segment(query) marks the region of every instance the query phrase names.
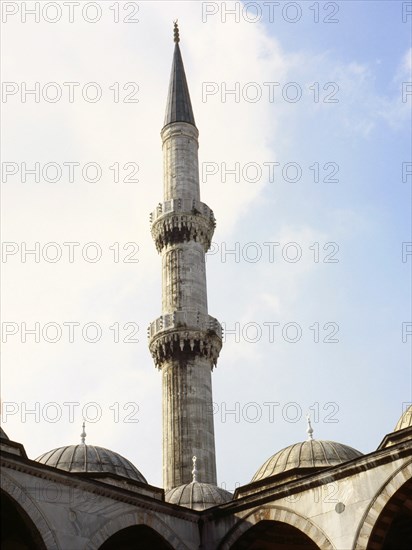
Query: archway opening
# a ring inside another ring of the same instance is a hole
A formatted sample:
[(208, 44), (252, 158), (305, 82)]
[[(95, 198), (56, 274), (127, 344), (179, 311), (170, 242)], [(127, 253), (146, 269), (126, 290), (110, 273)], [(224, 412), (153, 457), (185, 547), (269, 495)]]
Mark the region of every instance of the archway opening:
[(410, 550), (412, 547), (412, 479), (410, 479), (391, 497), (381, 512), (372, 531), (367, 548), (369, 550)]
[(34, 524), (20, 505), (9, 496), (5, 492), (1, 491), (1, 526), (0, 545), (2, 550), (47, 550), (38, 531)]
[(101, 546), (99, 550), (134, 550), (137, 548), (140, 550), (171, 550), (172, 548), (158, 533), (148, 526), (142, 525), (138, 525), (123, 529), (113, 535)]
[(281, 522), (266, 520), (262, 520), (245, 532), (235, 543), (232, 547), (232, 550), (319, 550), (319, 547), (305, 534), (295, 527)]

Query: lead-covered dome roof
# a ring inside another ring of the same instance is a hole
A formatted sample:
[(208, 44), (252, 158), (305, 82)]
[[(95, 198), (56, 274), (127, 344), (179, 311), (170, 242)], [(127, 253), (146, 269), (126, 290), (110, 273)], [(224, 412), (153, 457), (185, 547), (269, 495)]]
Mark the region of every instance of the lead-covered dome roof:
[(397, 423), (394, 429), (394, 431), (399, 431), (412, 426), (412, 405), (410, 405), (405, 411), (400, 418)]
[(265, 478), (289, 472), (297, 477), (310, 473), (319, 469), (335, 466), (356, 458), (362, 456), (362, 453), (353, 448), (334, 441), (314, 440), (309, 438), (309, 440), (291, 445), (271, 456), (259, 469), (253, 477), (252, 482), (258, 481)]
[(81, 443), (81, 444), (62, 447), (52, 450), (43, 454), (36, 459), (40, 463), (69, 472), (80, 473), (113, 474), (135, 481), (143, 483), (147, 483), (147, 481), (137, 468), (127, 459), (117, 453), (102, 447)]
[(232, 494), (224, 489), (212, 484), (193, 481), (193, 482), (181, 485), (166, 492), (165, 496), (165, 500), (170, 503), (175, 504), (196, 510), (203, 510), (228, 502), (232, 499)]

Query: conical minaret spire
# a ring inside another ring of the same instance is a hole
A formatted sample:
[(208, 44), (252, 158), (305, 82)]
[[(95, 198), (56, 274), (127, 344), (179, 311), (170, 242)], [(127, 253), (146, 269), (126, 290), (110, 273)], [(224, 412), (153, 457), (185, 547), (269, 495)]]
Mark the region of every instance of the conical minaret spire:
[(202, 482), (216, 484), (216, 469), (214, 431), (212, 409), (211, 371), (216, 364), (222, 344), (221, 326), (217, 320), (208, 314), (206, 280), (205, 255), (210, 246), (215, 224), (214, 215), (208, 206), (200, 201), (198, 158), (198, 131), (196, 127), (179, 44), (179, 30), (175, 22), (174, 33), (175, 46), (164, 127), (161, 132), (164, 160), (164, 200), (151, 215), (151, 232), (158, 251), (162, 257), (162, 315), (149, 326), (149, 347), (156, 365), (162, 371), (163, 399), (163, 477), (166, 490), (192, 481), (187, 466), (195, 453), (202, 467)]
[(169, 88), (164, 126), (177, 122), (186, 122), (195, 126), (195, 122), (183, 62), (179, 45), (179, 30), (176, 21), (174, 24), (174, 35), (175, 47), (172, 66)]

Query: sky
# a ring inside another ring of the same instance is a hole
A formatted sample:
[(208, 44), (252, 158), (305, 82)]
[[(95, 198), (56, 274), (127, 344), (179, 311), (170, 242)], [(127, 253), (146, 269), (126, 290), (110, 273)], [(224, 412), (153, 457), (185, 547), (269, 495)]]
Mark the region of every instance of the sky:
[(23, 443), (30, 459), (56, 447), (80, 443), (81, 423), (86, 420), (87, 443), (113, 449), (133, 462), (152, 485), (162, 485), (161, 378), (147, 348), (147, 325), (161, 314), (161, 263), (150, 235), (149, 214), (163, 198), (161, 135), (173, 50), (173, 20), (178, 19), (183, 57), (200, 141), (199, 158), (202, 201), (213, 209), (218, 223), (206, 261), (209, 311), (225, 328), (223, 348), (212, 376), (218, 483), (229, 490), (247, 483), (271, 454), (306, 438), (306, 414), (311, 414), (315, 438), (344, 442), (366, 454), (375, 450), (412, 400), (411, 371), (411, 118), (411, 3), (394, 1), (296, 2), (2, 2), (2, 146), (1, 371), (2, 425), (11, 439)]

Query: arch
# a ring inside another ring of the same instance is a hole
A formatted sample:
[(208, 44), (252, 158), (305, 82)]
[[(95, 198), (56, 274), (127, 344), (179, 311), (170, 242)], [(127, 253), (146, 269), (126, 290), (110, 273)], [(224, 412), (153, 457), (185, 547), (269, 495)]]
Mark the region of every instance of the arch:
[(113, 535), (101, 546), (99, 550), (135, 550), (137, 547), (140, 550), (152, 550), (156, 547), (156, 550), (173, 550), (172, 546), (166, 542), (164, 538), (151, 528), (145, 525), (136, 525), (127, 527), (117, 532)]
[(315, 544), (323, 550), (334, 550), (334, 547), (324, 532), (310, 520), (287, 508), (270, 506), (263, 506), (254, 510), (240, 520), (229, 532), (219, 547), (219, 550), (230, 550), (235, 543), (250, 529), (262, 521), (271, 521), (285, 524), (295, 528), (306, 536)]
[(33, 498), (11, 477), (2, 471), (1, 474), (1, 488), (3, 493), (15, 504), (16, 510), (21, 511), (26, 518), (32, 525), (39, 539), (39, 544), (48, 550), (58, 550), (61, 548), (58, 544), (53, 531), (42, 512), (36, 504)]
[(190, 550), (181, 540), (174, 531), (173, 531), (152, 511), (142, 511), (131, 512), (126, 514), (120, 514), (111, 520), (92, 535), (90, 540), (86, 547), (86, 550), (98, 550), (111, 537), (117, 533), (127, 528), (137, 526), (145, 526), (151, 529), (156, 533), (168, 544), (175, 550)]
[(394, 472), (379, 489), (362, 519), (354, 540), (353, 550), (361, 550), (367, 548), (374, 528), (377, 523), (381, 513), (390, 500), (408, 481), (412, 479), (412, 460)]

